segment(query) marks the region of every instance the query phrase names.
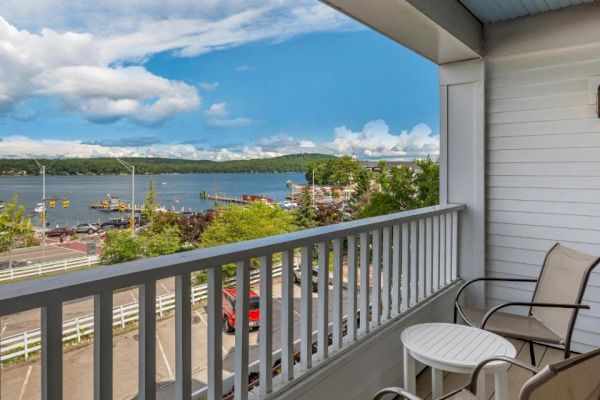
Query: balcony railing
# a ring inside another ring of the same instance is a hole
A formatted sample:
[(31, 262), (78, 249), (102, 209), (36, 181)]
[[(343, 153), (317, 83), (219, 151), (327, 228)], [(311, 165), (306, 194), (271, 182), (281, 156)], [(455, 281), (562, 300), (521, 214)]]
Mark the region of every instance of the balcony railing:
[[(0, 287), (0, 314), (5, 315), (41, 308), (41, 387), (43, 399), (61, 399), (63, 394), (63, 302), (94, 296), (94, 388), (94, 399), (111, 399), (113, 387), (113, 291), (137, 285), (139, 291), (138, 316), (139, 331), (138, 398), (155, 399), (156, 393), (156, 281), (175, 277), (175, 395), (177, 399), (198, 398), (202, 395), (211, 400), (221, 399), (224, 391), (222, 333), (222, 266), (235, 263), (237, 288), (234, 375), (226, 379), (227, 391), (233, 386), (236, 399), (248, 399), (249, 355), (249, 300), (251, 260), (259, 259), (260, 329), (258, 369), (260, 380), (256, 393), (262, 397), (307, 373), (318, 364), (343, 350), (457, 279), (458, 214), (463, 204), (431, 207), (244, 242), (137, 261)], [(192, 272), (207, 271), (207, 364), (208, 378), (204, 389), (192, 394), (192, 349), (191, 336)], [(313, 306), (311, 279), (301, 279), (300, 340), (294, 342), (294, 310), (293, 271), (295, 254), (299, 249), (301, 277), (312, 277), (313, 253), (316, 249), (318, 264), (318, 296)], [(281, 349), (273, 350), (273, 256), (281, 254)], [(274, 379), (272, 369), (275, 356), (281, 362), (281, 373)], [(329, 321), (330, 281), (333, 310)], [(313, 330), (313, 309), (316, 305), (317, 325)], [(333, 254), (332, 275), (329, 266), (331, 250)], [(369, 318), (359, 316), (367, 309)]]

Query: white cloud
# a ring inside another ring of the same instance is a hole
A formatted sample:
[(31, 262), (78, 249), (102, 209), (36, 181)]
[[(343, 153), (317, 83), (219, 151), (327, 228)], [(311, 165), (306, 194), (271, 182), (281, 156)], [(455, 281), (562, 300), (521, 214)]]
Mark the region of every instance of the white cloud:
[(225, 129), (229, 129), (245, 127), (256, 125), (261, 123), (261, 121), (254, 120), (249, 118), (238, 117), (236, 118), (227, 119), (223, 118), (214, 118), (207, 120), (207, 126), (214, 128)]
[[(261, 40), (281, 41), (292, 36), (309, 32), (348, 29), (350, 20), (337, 12), (312, 0), (265, 0), (258, 3), (248, 0), (171, 0), (159, 1), (137, 0), (79, 0), (75, 3), (56, 0), (3, 0), (0, 5), (0, 113), (9, 113), (25, 100), (39, 96), (58, 98), (68, 111), (78, 112), (92, 121), (112, 121), (123, 118), (144, 124), (155, 124), (178, 113), (195, 110), (201, 102), (196, 88), (183, 82), (164, 79), (149, 72), (140, 65), (154, 54), (167, 51), (177, 57), (192, 57)], [(238, 118), (233, 120), (216, 121), (215, 125), (246, 125), (250, 120)], [(203, 90), (215, 90), (217, 86), (199, 84)]]
[(246, 65), (240, 65), (235, 68), (235, 71), (239, 72), (256, 71), (256, 69), (257, 68)]
[(205, 111), (205, 115), (208, 117), (212, 117), (223, 118), (227, 117), (229, 114), (226, 103), (222, 102), (223, 103), (216, 103), (211, 105), (208, 110)]
[(433, 135), (431, 129), (426, 124), (419, 124), (409, 131), (403, 131), (398, 134), (391, 133), (387, 124), (382, 120), (375, 120), (366, 124), (360, 132), (354, 132), (343, 126), (334, 129), (333, 140), (318, 143), (308, 140), (299, 139), (285, 133), (279, 133), (269, 137), (265, 137), (254, 143), (242, 144), (237, 143), (229, 144), (212, 145), (201, 138), (194, 139), (179, 143), (163, 143), (159, 138), (152, 136), (145, 136), (87, 142), (78, 140), (36, 139), (17, 135), (0, 138), (0, 158), (26, 158), (30, 157), (49, 158), (79, 158), (120, 156), (121, 157), (160, 157), (190, 159), (225, 160), (260, 158), (302, 153), (322, 153), (338, 155), (350, 155), (355, 154), (362, 159), (385, 159), (406, 160), (439, 155), (439, 136)]
[(217, 81), (213, 82), (202, 82), (198, 84), (198, 87), (207, 92), (209, 92), (217, 90), (221, 84)]
[(430, 127), (425, 124), (418, 124), (409, 131), (403, 131), (397, 134), (392, 133), (386, 122), (382, 120), (376, 120), (365, 124), (361, 132), (354, 132), (343, 126), (338, 127), (334, 129), (334, 140), (323, 145), (333, 154), (344, 155), (350, 155), (355, 154), (358, 158), (375, 159), (411, 159), (424, 157), (428, 155), (435, 156), (439, 155), (439, 136), (434, 135)]

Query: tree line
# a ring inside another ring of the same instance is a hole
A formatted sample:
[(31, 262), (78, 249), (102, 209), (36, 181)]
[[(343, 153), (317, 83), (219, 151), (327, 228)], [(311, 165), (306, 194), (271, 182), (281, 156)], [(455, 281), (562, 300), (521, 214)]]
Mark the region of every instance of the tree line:
[[(307, 170), (308, 165), (314, 162), (331, 159), (336, 157), (322, 154), (311, 154), (305, 153), (270, 158), (246, 160), (216, 161), (155, 158), (122, 158), (129, 163), (135, 165), (138, 174), (184, 173), (238, 173), (261, 172), (303, 172)], [(48, 173), (54, 175), (111, 175), (126, 174), (127, 170), (113, 158), (88, 158), (86, 159), (62, 159), (55, 163)], [(0, 175), (12, 175), (25, 173), (29, 175), (39, 174), (39, 170), (35, 162), (31, 159), (0, 159)]]

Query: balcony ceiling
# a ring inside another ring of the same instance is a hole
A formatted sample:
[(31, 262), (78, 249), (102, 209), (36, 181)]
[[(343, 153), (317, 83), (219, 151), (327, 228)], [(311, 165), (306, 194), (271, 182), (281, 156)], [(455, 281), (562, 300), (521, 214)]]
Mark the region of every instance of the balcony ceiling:
[(458, 0), (483, 23), (490, 23), (508, 20), (558, 9), (572, 6), (584, 3), (589, 3), (597, 0)]

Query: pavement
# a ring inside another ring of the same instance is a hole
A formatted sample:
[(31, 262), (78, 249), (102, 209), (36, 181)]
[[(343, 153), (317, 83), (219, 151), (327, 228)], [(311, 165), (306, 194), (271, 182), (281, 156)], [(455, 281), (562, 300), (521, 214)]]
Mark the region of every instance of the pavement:
[[(82, 257), (87, 255), (87, 246), (85, 242), (76, 241), (74, 242), (66, 241), (62, 244), (57, 240), (47, 239), (45, 249), (41, 245), (32, 247), (21, 248), (12, 250), (11, 257), (14, 266), (22, 266), (44, 262), (61, 261), (65, 259), (76, 258)], [(7, 253), (2, 253), (0, 256), (0, 269), (8, 267), (8, 263), (9, 257)], [(100, 251), (100, 247), (97, 245), (97, 255)]]
[[(113, 343), (114, 399), (127, 399), (136, 398), (138, 377), (138, 329), (114, 337)], [(93, 347), (90, 343), (82, 347), (64, 353), (64, 399), (93, 399)], [(175, 397), (174, 388), (175, 358), (175, 335), (174, 318), (170, 317), (157, 322), (157, 399), (171, 399)], [(4, 400), (40, 399), (40, 361), (36, 360), (2, 368), (0, 397)], [(207, 319), (206, 310), (202, 308), (195, 308), (192, 313), (192, 373), (194, 391), (204, 387), (207, 380)], [(2, 327), (2, 336), (6, 336), (39, 326), (39, 309), (35, 311), (4, 317)], [(280, 348), (281, 287), (279, 279), (274, 279), (273, 288), (273, 350)], [(223, 333), (223, 365), (224, 375), (234, 370), (235, 345), (235, 335)], [(64, 319), (91, 312), (93, 305), (92, 299), (86, 299), (64, 305)], [(300, 287), (294, 284), (294, 341), (300, 337)], [(115, 305), (127, 303), (137, 299), (137, 288), (115, 293), (114, 301)], [(260, 329), (250, 333), (250, 363), (258, 359)], [(174, 284), (172, 279), (160, 281), (157, 285), (157, 293), (172, 290)], [(317, 294), (313, 292), (313, 326), (317, 326), (317, 311), (316, 302)], [(331, 319), (332, 294), (330, 289), (329, 315)], [(258, 291), (258, 287), (254, 285), (253, 290)]]

